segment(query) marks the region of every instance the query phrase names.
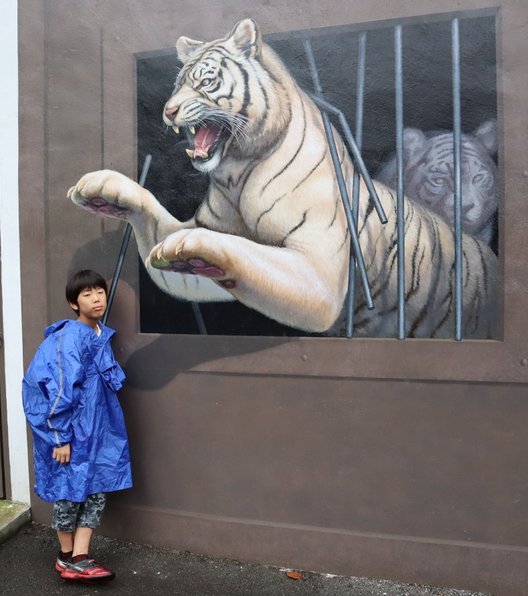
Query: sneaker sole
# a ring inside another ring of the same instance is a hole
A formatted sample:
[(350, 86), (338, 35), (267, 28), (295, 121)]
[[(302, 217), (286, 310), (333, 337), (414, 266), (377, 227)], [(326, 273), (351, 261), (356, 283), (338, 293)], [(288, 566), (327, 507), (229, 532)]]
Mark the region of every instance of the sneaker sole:
[(95, 583), (109, 581), (113, 580), (115, 577), (115, 573), (103, 576), (87, 576), (75, 573), (70, 575), (61, 572), (61, 578), (67, 581), (74, 582), (91, 583)]

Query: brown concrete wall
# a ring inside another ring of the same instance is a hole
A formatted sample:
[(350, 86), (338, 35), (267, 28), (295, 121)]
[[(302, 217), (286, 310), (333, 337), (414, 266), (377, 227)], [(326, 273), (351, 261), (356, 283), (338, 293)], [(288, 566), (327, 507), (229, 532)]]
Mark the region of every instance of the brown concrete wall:
[[(120, 537), (207, 553), (333, 572), (488, 590), (498, 594), (523, 594), (528, 578), (526, 435), (523, 422), (528, 412), (526, 397), (526, 250), (526, 135), (528, 78), (524, 64), (528, 10), (524, 2), (475, 0), (413, 1), (256, 2), (248, 9), (245, 2), (115, 2), (20, 0), (21, 118), (21, 221), (25, 355), (28, 362), (46, 324), (70, 314), (62, 295), (67, 272), (87, 265), (111, 277), (124, 228), (117, 223), (88, 216), (66, 201), (66, 191), (84, 172), (105, 166), (136, 176), (135, 81), (134, 54), (172, 46), (180, 34), (205, 40), (229, 30), (236, 20), (253, 15), (265, 33), (495, 7), (499, 5), (500, 106), (503, 166), (503, 197), (500, 252), (504, 274), (504, 341), (470, 342), (167, 336), (139, 334), (135, 245), (131, 245), (110, 323), (120, 331), (115, 351), (127, 369), (130, 384), (121, 394), (131, 438), (135, 489), (113, 496), (103, 531)], [(35, 500), (34, 517), (47, 522), (48, 508)]]

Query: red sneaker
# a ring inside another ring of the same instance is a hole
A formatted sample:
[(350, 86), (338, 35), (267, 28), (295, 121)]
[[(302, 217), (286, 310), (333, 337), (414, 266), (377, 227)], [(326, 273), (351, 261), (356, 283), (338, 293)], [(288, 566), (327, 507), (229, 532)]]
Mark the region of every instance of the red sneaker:
[(101, 565), (97, 563), (92, 559), (87, 558), (76, 563), (70, 562), (66, 563), (66, 567), (62, 570), (61, 575), (62, 578), (67, 580), (84, 582), (89, 583), (101, 581), (106, 581), (114, 579), (115, 573)]
[(55, 564), (55, 568), (60, 574), (66, 568), (67, 564), (64, 560), (59, 557), (58, 556)]

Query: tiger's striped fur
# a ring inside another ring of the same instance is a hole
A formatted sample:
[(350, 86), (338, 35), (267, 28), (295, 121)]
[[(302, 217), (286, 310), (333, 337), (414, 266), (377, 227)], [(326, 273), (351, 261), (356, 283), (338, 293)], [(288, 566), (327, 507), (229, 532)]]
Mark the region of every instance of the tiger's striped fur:
[[(70, 191), (71, 200), (88, 210), (128, 220), (134, 228), (139, 250), (156, 285), (173, 296), (195, 300), (237, 300), (280, 322), (307, 331), (326, 331), (336, 323), (344, 303), (348, 277), (349, 233), (319, 110), (299, 87), (272, 49), (262, 42), (255, 21), (246, 18), (225, 39), (204, 43), (181, 37), (176, 45), (183, 67), (164, 110), (164, 120), (170, 127), (186, 129), (191, 147), (187, 152), (196, 168), (210, 174), (209, 192), (191, 220), (182, 223), (170, 215), (149, 192), (119, 173), (106, 170), (85, 175)], [(443, 220), (409, 201), (406, 208), (407, 315), (409, 335), (427, 337), (451, 336), (454, 310), (452, 297), (453, 237)], [(392, 336), (396, 295), (395, 199), (388, 188), (377, 186), (390, 221), (383, 227), (370, 205), (365, 187), (361, 189), (360, 240), (377, 305), (376, 311), (367, 311), (361, 301), (356, 308), (357, 328), (363, 334)], [(465, 277), (464, 294), (466, 335), (484, 337), (489, 335), (497, 260), (488, 248), (469, 237), (464, 237)], [(341, 137), (334, 131), (342, 170), (351, 187), (353, 167)]]

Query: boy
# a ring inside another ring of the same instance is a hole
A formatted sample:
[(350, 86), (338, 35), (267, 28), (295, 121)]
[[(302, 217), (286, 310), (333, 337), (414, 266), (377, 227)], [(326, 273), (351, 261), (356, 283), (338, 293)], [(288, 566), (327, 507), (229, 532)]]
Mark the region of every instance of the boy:
[(88, 556), (93, 529), (99, 526), (105, 504), (105, 493), (132, 487), (128, 442), (123, 414), (116, 393), (122, 387), (125, 375), (113, 355), (110, 340), (115, 332), (99, 322), (106, 310), (107, 288), (105, 280), (93, 270), (83, 270), (72, 276), (66, 287), (66, 299), (78, 316), (77, 320), (62, 320), (45, 329), (45, 339), (36, 352), (23, 380), (23, 394), (24, 410), (34, 438), (35, 491), (43, 500), (54, 503), (51, 527), (57, 531), (60, 548), (55, 567), (64, 579), (91, 582), (114, 579), (115, 574)]

